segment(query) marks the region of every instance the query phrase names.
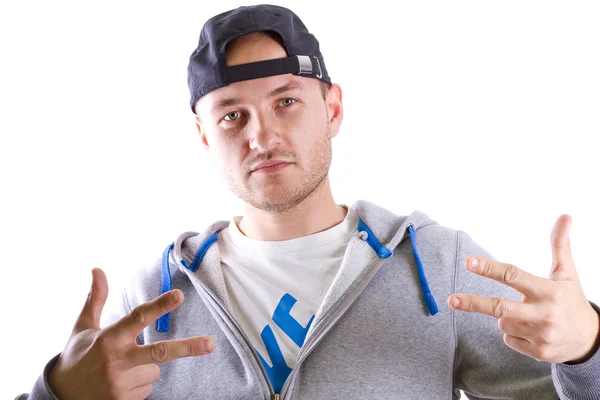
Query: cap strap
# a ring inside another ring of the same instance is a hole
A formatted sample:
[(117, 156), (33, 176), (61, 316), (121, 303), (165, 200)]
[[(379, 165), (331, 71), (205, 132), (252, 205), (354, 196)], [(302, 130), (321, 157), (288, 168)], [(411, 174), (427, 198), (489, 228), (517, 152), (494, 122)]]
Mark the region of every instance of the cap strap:
[(227, 83), (231, 83), (241, 81), (254, 79), (271, 76), (292, 73), (298, 75), (310, 75), (318, 78), (322, 78), (322, 72), (319, 60), (314, 56), (311, 57), (303, 55), (293, 56), (285, 58), (280, 58), (249, 63), (237, 65), (226, 68), (225, 73), (225, 79)]

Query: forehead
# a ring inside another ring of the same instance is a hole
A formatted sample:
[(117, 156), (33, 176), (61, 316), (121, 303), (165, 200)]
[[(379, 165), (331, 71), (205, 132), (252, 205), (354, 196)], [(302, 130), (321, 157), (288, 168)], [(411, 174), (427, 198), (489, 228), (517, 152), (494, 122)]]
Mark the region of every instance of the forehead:
[(285, 74), (244, 81), (236, 82), (224, 87), (215, 90), (200, 98), (196, 104), (196, 109), (198, 113), (206, 114), (214, 112), (221, 105), (231, 105), (249, 102), (259, 102), (289, 91), (296, 91), (307, 92), (311, 90), (318, 91), (318, 80), (311, 78), (301, 77), (291, 74)]

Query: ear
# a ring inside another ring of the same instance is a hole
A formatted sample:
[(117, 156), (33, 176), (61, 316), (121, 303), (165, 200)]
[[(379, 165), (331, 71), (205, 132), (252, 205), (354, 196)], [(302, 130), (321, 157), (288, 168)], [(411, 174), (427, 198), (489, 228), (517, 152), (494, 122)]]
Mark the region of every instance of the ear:
[(209, 146), (205, 131), (202, 127), (201, 121), (200, 120), (198, 116), (196, 115), (195, 119), (195, 123), (199, 133), (201, 140), (202, 144), (207, 151), (209, 150)]
[(330, 124), (331, 134), (331, 138), (337, 136), (341, 124), (343, 119), (343, 111), (342, 94), (342, 90), (339, 84), (334, 84), (328, 89), (328, 93), (326, 99), (326, 105), (328, 113), (328, 123)]

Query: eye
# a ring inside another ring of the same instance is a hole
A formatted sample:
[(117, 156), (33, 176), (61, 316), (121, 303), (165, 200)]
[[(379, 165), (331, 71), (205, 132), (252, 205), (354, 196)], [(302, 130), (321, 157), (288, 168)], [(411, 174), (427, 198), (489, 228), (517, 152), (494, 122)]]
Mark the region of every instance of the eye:
[(291, 98), (284, 98), (279, 101), (279, 105), (284, 106), (282, 107), (287, 107), (295, 103), (296, 101), (295, 99)]
[(240, 116), (240, 112), (238, 111), (234, 111), (232, 112), (231, 112), (226, 115), (225, 115), (224, 119), (228, 121), (233, 121), (237, 120)]

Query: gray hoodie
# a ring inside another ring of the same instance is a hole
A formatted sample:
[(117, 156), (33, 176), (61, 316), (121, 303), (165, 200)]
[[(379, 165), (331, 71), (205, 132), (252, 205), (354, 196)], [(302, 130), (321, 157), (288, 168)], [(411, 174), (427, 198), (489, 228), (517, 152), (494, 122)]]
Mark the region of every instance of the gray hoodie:
[[(600, 350), (583, 364), (571, 365), (539, 362), (506, 346), (495, 318), (483, 314), (455, 311), (447, 307), (446, 300), (451, 293), (460, 292), (522, 301), (522, 295), (509, 287), (464, 269), (465, 259), (472, 254), (493, 258), (464, 232), (441, 226), (422, 212), (414, 211), (408, 216), (399, 216), (366, 201), (359, 201), (353, 205), (360, 217), (356, 236), (351, 239), (339, 271), (316, 314), (292, 371), (279, 394), (275, 394), (254, 348), (235, 320), (221, 270), (217, 233), (228, 225), (228, 221), (217, 221), (201, 233), (187, 232), (170, 244), (155, 264), (142, 269), (124, 290), (119, 309), (105, 310), (103, 327), (116, 321), (137, 306), (175, 287), (183, 291), (186, 299), (182, 305), (146, 328), (138, 337), (139, 344), (206, 335), (214, 339), (217, 348), (210, 355), (184, 358), (162, 364), (160, 379), (154, 383), (151, 399), (389, 399), (458, 399), (462, 389), (470, 399), (600, 399)], [(57, 360), (57, 355), (48, 364), (29, 395), (20, 395), (20, 399), (56, 399), (47, 386), (48, 372)]]

